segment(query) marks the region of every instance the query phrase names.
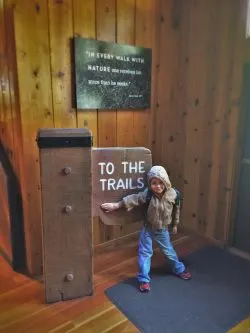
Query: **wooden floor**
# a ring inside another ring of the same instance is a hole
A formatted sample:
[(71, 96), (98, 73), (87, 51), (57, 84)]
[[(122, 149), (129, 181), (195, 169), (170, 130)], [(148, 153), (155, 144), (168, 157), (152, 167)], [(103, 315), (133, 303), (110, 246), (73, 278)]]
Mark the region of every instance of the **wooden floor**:
[[(123, 280), (135, 275), (137, 270), (137, 235), (133, 238), (128, 238), (119, 243), (117, 242), (111, 242), (95, 248), (94, 261), (94, 279), (95, 291), (93, 296), (86, 298), (52, 304), (49, 305), (44, 303), (44, 288), (42, 283), (37, 280), (33, 280), (23, 275), (15, 273), (1, 257), (0, 261), (0, 332), (7, 333), (60, 333), (66, 332), (79, 333), (77, 332), (92, 333), (111, 333), (140, 332), (127, 319), (106, 297), (104, 293), (105, 289)], [(188, 254), (199, 248), (203, 247), (208, 241), (198, 237), (181, 233), (172, 240), (179, 255)], [(156, 249), (152, 262), (152, 266), (157, 266), (163, 264), (163, 257), (160, 252)]]

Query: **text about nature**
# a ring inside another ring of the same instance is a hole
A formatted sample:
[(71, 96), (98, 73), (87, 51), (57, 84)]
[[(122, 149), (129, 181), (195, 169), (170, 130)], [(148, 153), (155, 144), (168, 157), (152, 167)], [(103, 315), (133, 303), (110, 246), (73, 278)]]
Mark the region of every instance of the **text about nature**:
[[(120, 68), (112, 67), (108, 65), (87, 64), (87, 70), (94, 73), (115, 74), (119, 74), (123, 76), (127, 75), (128, 79), (124, 80), (100, 79), (88, 79), (88, 84), (91, 85), (116, 86), (119, 87), (128, 87), (130, 84), (129, 76), (142, 75), (142, 71), (140, 69)], [(130, 56), (116, 55), (109, 53), (105, 53), (90, 51), (86, 50), (86, 55), (91, 59), (103, 60), (116, 61), (125, 63), (129, 66), (131, 64), (145, 64), (145, 61), (143, 57)]]

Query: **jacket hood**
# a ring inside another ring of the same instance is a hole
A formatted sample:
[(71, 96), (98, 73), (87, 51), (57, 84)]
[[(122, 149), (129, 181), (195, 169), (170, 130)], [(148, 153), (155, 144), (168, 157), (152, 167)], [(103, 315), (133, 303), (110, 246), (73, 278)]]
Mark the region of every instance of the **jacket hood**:
[(166, 188), (167, 189), (171, 188), (171, 183), (168, 175), (167, 172), (164, 167), (160, 166), (153, 166), (148, 173), (147, 178), (148, 176), (148, 181), (149, 185), (152, 178), (157, 178), (161, 180), (164, 184)]

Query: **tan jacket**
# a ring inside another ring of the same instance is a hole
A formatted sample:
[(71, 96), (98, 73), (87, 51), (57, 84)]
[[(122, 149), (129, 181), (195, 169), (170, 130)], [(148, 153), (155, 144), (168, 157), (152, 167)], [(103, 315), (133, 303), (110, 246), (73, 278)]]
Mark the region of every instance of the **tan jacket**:
[[(180, 205), (175, 205), (175, 201), (177, 197), (177, 193), (172, 187), (165, 169), (159, 166), (153, 166), (148, 174), (149, 183), (151, 178), (155, 177), (160, 179), (165, 183), (166, 190), (161, 199), (153, 194), (148, 205), (147, 202), (148, 187), (144, 191), (136, 194), (129, 195), (123, 198), (123, 203), (129, 212), (132, 208), (137, 206), (145, 204), (145, 209), (147, 209), (146, 222), (153, 230), (157, 230), (167, 228), (169, 224), (177, 225), (179, 223), (180, 209)], [(175, 208), (175, 212), (173, 213), (173, 208)], [(175, 216), (172, 218), (173, 215)]]

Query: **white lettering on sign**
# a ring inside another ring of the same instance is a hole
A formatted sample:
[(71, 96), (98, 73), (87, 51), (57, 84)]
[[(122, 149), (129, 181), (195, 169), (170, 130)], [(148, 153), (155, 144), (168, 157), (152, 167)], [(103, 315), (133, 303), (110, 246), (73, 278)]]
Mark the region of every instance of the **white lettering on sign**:
[(110, 67), (108, 66), (104, 66), (92, 65), (88, 65), (88, 70), (91, 71), (95, 71), (106, 72), (110, 72)]
[(107, 175), (108, 173), (109, 175), (114, 173), (114, 164), (110, 162), (108, 163), (102, 162), (97, 163), (100, 165), (101, 169), (101, 175), (103, 175), (106, 171)]
[[(110, 162), (99, 162), (98, 164), (100, 168), (100, 173), (103, 177), (100, 179), (101, 187), (102, 191), (110, 191), (134, 189), (143, 189), (144, 185), (144, 178), (139, 175), (145, 173), (145, 161), (134, 161), (136, 162), (122, 161), (121, 164), (122, 173), (125, 175), (125, 178), (117, 178), (119, 179), (112, 178), (108, 178), (110, 177), (104, 178), (105, 175), (109, 176), (115, 173), (115, 167), (114, 163)], [(132, 174), (138, 174), (138, 178), (134, 179), (131, 177), (126, 177), (126, 175), (130, 175)]]
[(123, 163), (122, 161), (123, 169), (124, 174), (129, 173), (135, 173), (139, 172), (140, 173), (145, 173), (145, 170), (143, 164), (145, 164), (145, 161), (134, 162), (130, 162), (124, 161)]
[(113, 178), (105, 179), (100, 179), (102, 192), (103, 191), (118, 190), (126, 190), (131, 189), (129, 190), (138, 189), (142, 189), (144, 186), (143, 178), (142, 177), (138, 177), (134, 182), (132, 178), (126, 178), (124, 179), (120, 178), (117, 180)]

